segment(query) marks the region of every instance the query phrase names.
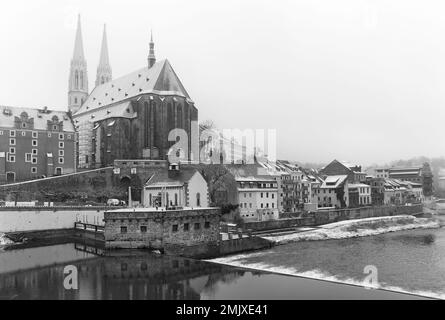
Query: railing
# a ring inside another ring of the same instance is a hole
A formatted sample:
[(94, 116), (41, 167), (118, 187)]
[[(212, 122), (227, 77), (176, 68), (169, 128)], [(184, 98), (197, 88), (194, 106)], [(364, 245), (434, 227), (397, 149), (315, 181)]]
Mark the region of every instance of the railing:
[(74, 229), (81, 230), (98, 232), (103, 233), (105, 228), (104, 226), (91, 224), (79, 222), (75, 222), (74, 225)]

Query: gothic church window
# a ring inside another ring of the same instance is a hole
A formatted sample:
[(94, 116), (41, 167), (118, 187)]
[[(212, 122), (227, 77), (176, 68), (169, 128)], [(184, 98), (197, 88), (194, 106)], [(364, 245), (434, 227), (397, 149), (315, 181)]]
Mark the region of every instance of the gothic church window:
[(84, 89), (84, 78), (82, 70), (80, 73), (80, 88), (83, 89)]
[(75, 72), (75, 89), (79, 89), (79, 74), (77, 70)]

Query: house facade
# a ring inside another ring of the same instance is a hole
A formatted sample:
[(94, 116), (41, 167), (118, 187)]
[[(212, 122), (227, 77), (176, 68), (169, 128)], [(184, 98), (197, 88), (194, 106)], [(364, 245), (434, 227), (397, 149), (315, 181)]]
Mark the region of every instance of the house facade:
[(76, 172), (75, 150), (76, 133), (71, 119), (68, 112), (55, 111), (45, 108), (39, 109), (16, 107), (8, 107), (2, 106), (0, 110), (0, 183), (9, 183)]
[(144, 185), (142, 193), (143, 206), (147, 208), (163, 207), (172, 208), (180, 208), (187, 207), (192, 208), (209, 207), (209, 196), (207, 183), (199, 171), (193, 168), (180, 168), (179, 164), (169, 164), (168, 170), (164, 169), (158, 171), (153, 174)]

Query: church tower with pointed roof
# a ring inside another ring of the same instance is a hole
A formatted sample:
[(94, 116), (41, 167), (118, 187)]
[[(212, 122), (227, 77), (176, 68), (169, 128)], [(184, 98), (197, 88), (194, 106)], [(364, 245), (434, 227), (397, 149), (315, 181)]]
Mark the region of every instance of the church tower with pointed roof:
[(100, 58), (97, 70), (95, 86), (97, 87), (98, 86), (108, 82), (112, 80), (112, 70), (109, 61), (108, 47), (107, 40), (106, 25), (104, 25), (103, 35), (102, 42), (100, 57)]
[(154, 49), (153, 35), (151, 30), (151, 36), (149, 46), (148, 66), (150, 68), (156, 63), (156, 59)]
[(73, 56), (71, 63), (69, 79), (68, 102), (68, 107), (69, 111), (73, 114), (79, 109), (86, 100), (88, 96), (88, 84), (87, 63), (84, 56), (80, 16), (79, 14), (78, 19), (77, 28), (75, 42)]

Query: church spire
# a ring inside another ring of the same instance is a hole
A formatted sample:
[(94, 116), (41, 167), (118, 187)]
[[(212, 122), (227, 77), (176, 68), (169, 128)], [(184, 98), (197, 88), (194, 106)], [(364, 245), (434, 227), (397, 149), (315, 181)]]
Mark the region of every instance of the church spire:
[(74, 47), (73, 56), (71, 63), (69, 80), (68, 103), (68, 107), (70, 112), (75, 113), (80, 107), (86, 99), (88, 95), (88, 83), (87, 64), (84, 55), (82, 36), (80, 15), (78, 15), (78, 19), (76, 35)]
[(107, 39), (106, 26), (105, 24), (104, 26), (102, 42), (99, 65), (98, 64), (97, 73), (95, 85), (98, 86), (103, 84), (112, 80), (112, 70), (110, 66), (109, 59)]
[(151, 37), (149, 45), (149, 50), (148, 63), (148, 67), (150, 68), (156, 63), (156, 59), (154, 49), (153, 35), (151, 30)]
[(82, 37), (81, 22), (80, 17), (80, 13), (78, 16), (77, 28), (75, 42), (74, 50), (73, 55), (73, 59), (84, 60), (84, 54)]

